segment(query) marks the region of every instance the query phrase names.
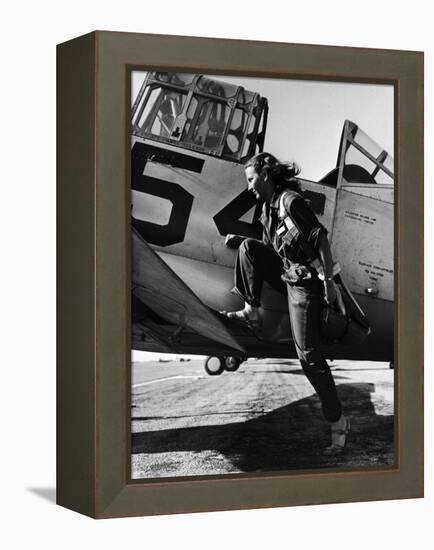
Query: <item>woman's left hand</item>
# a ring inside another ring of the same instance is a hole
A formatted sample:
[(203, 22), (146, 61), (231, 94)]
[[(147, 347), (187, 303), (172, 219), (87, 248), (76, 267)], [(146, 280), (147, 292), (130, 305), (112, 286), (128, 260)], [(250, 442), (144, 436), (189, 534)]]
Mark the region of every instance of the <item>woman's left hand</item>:
[(325, 300), (330, 306), (334, 305), (337, 310), (343, 315), (346, 315), (346, 309), (345, 305), (340, 288), (332, 281), (325, 281)]
[(328, 305), (332, 306), (334, 303), (337, 297), (336, 289), (333, 280), (325, 280), (324, 283), (325, 299), (328, 304)]

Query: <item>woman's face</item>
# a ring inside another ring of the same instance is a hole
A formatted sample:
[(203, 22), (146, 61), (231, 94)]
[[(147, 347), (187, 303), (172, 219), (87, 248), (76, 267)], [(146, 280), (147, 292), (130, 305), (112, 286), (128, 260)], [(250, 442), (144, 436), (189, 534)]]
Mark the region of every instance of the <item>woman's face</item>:
[(268, 177), (262, 174), (258, 174), (253, 166), (249, 166), (245, 169), (245, 173), (249, 191), (253, 192), (257, 200), (261, 201), (265, 201), (268, 197), (270, 193), (270, 187), (268, 181)]

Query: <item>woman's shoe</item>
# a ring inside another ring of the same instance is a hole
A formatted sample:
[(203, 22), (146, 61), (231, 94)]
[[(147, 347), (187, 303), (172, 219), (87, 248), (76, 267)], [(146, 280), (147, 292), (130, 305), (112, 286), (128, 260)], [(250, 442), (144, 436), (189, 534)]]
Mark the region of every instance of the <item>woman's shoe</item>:
[(237, 311), (231, 312), (221, 311), (220, 313), (230, 319), (236, 321), (253, 329), (259, 329), (261, 326), (261, 319), (254, 319), (250, 318), (249, 313), (245, 309)]
[(349, 419), (343, 415), (338, 421), (331, 424), (331, 445), (325, 449), (325, 454), (335, 454), (343, 451), (347, 443), (348, 435), (351, 429), (351, 425)]

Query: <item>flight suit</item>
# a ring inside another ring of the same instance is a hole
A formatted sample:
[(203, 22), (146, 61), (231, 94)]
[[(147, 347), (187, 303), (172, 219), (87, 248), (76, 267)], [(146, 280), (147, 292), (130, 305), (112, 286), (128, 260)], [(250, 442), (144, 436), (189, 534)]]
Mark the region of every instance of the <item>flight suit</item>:
[(264, 204), (261, 219), (263, 227), (263, 240), (245, 239), (239, 248), (235, 269), (235, 286), (233, 292), (254, 307), (260, 306), (260, 295), (263, 281), (267, 281), (275, 290), (287, 295), (292, 334), (297, 354), (304, 372), (320, 398), (325, 418), (330, 422), (336, 422), (341, 416), (342, 410), (330, 369), (320, 349), (319, 323), (324, 295), (323, 283), (310, 263), (314, 256), (318, 257), (318, 246), (320, 235), (327, 232), (317, 219), (314, 213), (300, 195), (293, 191), (283, 191), (283, 199), (280, 194), (274, 194), (270, 204)]

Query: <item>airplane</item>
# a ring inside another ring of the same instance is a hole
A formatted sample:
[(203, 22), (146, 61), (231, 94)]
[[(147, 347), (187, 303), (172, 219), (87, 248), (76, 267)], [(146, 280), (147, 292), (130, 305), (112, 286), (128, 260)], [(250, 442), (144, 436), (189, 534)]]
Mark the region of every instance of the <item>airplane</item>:
[[(254, 330), (218, 313), (240, 309), (240, 299), (231, 293), (236, 252), (224, 244), (228, 233), (261, 239), (260, 206), (247, 190), (243, 166), (249, 158), (263, 150), (267, 127), (268, 99), (241, 86), (197, 74), (147, 72), (131, 110), (131, 232), (132, 350), (205, 355), (205, 371), (212, 376), (235, 371), (247, 357), (297, 358), (290, 329), (286, 298), (264, 283), (261, 297), (262, 330)], [(325, 356), (334, 359), (393, 361), (394, 333), (394, 159), (353, 122), (346, 120), (343, 125), (336, 166), (318, 182), (300, 178), (302, 194), (328, 231), (333, 255), (341, 267), (341, 274), (369, 320), (372, 331), (362, 345), (325, 347)]]

